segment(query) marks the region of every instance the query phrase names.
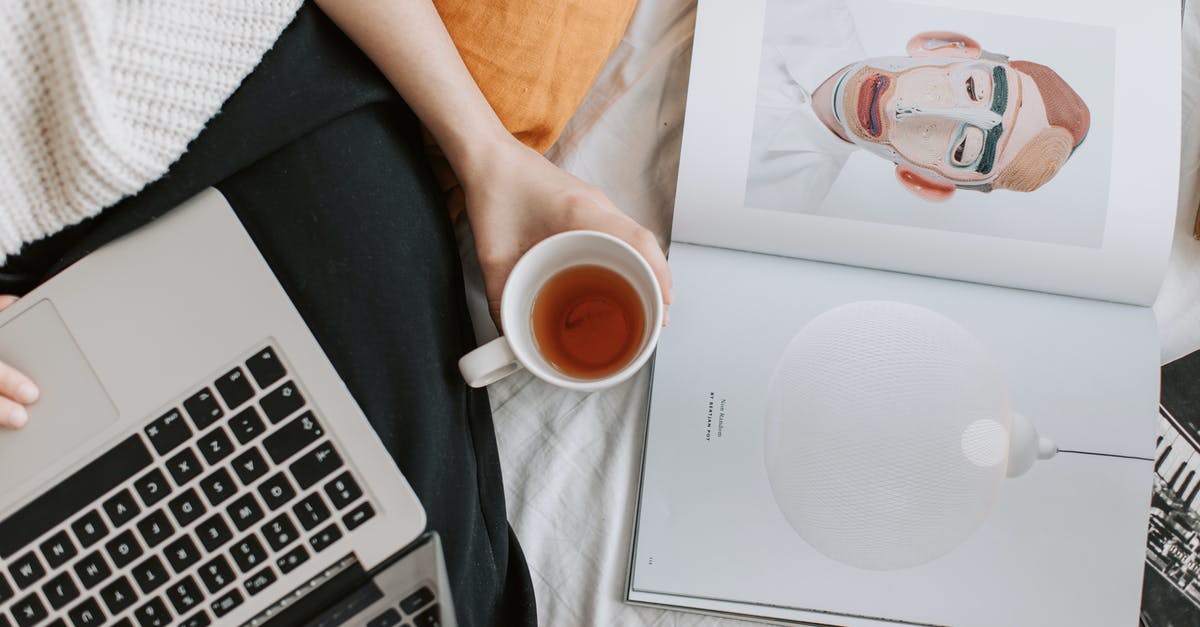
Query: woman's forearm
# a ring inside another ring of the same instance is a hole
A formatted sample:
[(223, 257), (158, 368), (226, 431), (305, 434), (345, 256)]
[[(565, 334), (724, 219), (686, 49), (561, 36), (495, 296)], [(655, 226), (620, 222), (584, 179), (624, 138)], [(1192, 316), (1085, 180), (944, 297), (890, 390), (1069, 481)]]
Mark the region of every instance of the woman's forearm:
[(475, 83), (457, 50), (431, 0), (316, 0), (319, 6), (375, 63), (433, 135), (460, 179), (469, 184), (471, 173), (496, 142), (510, 141), (511, 137)]
[(663, 289), (664, 303), (670, 304), (672, 295), (669, 267), (655, 236), (613, 205), (604, 193), (550, 163), (541, 155), (512, 138), (473, 80), (431, 0), (317, 0), (318, 4), (377, 65), (433, 135), (460, 180), (492, 316), (499, 323), (499, 303), (506, 278), (519, 257), (539, 240), (567, 230), (586, 229), (606, 232), (629, 243), (649, 261)]

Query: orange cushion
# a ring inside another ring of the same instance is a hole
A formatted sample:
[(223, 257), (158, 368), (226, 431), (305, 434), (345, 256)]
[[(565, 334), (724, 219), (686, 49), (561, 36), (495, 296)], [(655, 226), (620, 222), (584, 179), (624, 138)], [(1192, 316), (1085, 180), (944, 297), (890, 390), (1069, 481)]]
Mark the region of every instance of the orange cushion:
[(552, 146), (575, 111), (623, 36), (636, 4), (636, 0), (433, 0), (471, 74), (505, 126), (522, 142), (541, 153)]

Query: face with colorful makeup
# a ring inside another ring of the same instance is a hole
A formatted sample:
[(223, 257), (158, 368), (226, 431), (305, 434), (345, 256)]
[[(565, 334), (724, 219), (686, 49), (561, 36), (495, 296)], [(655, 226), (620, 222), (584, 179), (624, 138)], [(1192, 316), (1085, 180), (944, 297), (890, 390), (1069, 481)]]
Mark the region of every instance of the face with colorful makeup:
[[(1072, 135), (1064, 155), (1062, 140), (1045, 150), (1046, 132), (1053, 128), (1039, 82), (1005, 57), (984, 52), (972, 39), (955, 33), (922, 33), (908, 43), (909, 56), (868, 59), (838, 71), (820, 87), (814, 97), (832, 98), (823, 121), (842, 138), (897, 164), (897, 176), (910, 190), (932, 200), (945, 200), (957, 189), (1036, 188), (1046, 180), (1007, 186), (1002, 174), (1014, 162), (1023, 171), (1040, 166), (1043, 179), (1048, 167), (1056, 173), (1078, 143)], [(1079, 140), (1086, 131), (1086, 108), (1079, 99), (1085, 118)], [(1062, 83), (1071, 96), (1079, 97)], [(1065, 131), (1054, 135), (1060, 141)]]

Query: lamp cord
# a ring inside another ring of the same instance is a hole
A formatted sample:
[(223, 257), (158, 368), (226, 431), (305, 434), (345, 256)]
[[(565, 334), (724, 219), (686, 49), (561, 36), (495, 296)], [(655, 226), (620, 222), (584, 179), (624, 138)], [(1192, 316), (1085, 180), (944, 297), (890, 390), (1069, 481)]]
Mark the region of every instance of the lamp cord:
[(1150, 461), (1154, 461), (1153, 458), (1140, 456), (1093, 452), (1062, 449), (1058, 449), (1058, 453), (1068, 453), (1085, 455), (1098, 456), (1117, 458)]

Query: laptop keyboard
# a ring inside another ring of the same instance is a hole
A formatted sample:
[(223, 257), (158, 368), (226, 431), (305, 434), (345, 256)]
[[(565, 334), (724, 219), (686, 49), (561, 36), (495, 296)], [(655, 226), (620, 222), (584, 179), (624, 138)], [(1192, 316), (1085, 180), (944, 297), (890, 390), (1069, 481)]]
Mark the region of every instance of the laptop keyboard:
[(273, 347), (267, 345), (214, 380), (202, 383), (180, 402), (0, 523), (0, 627), (122, 625), (126, 626), (207, 625), (239, 607), (248, 598), (270, 590), (281, 578), (374, 516), (376, 512)]

